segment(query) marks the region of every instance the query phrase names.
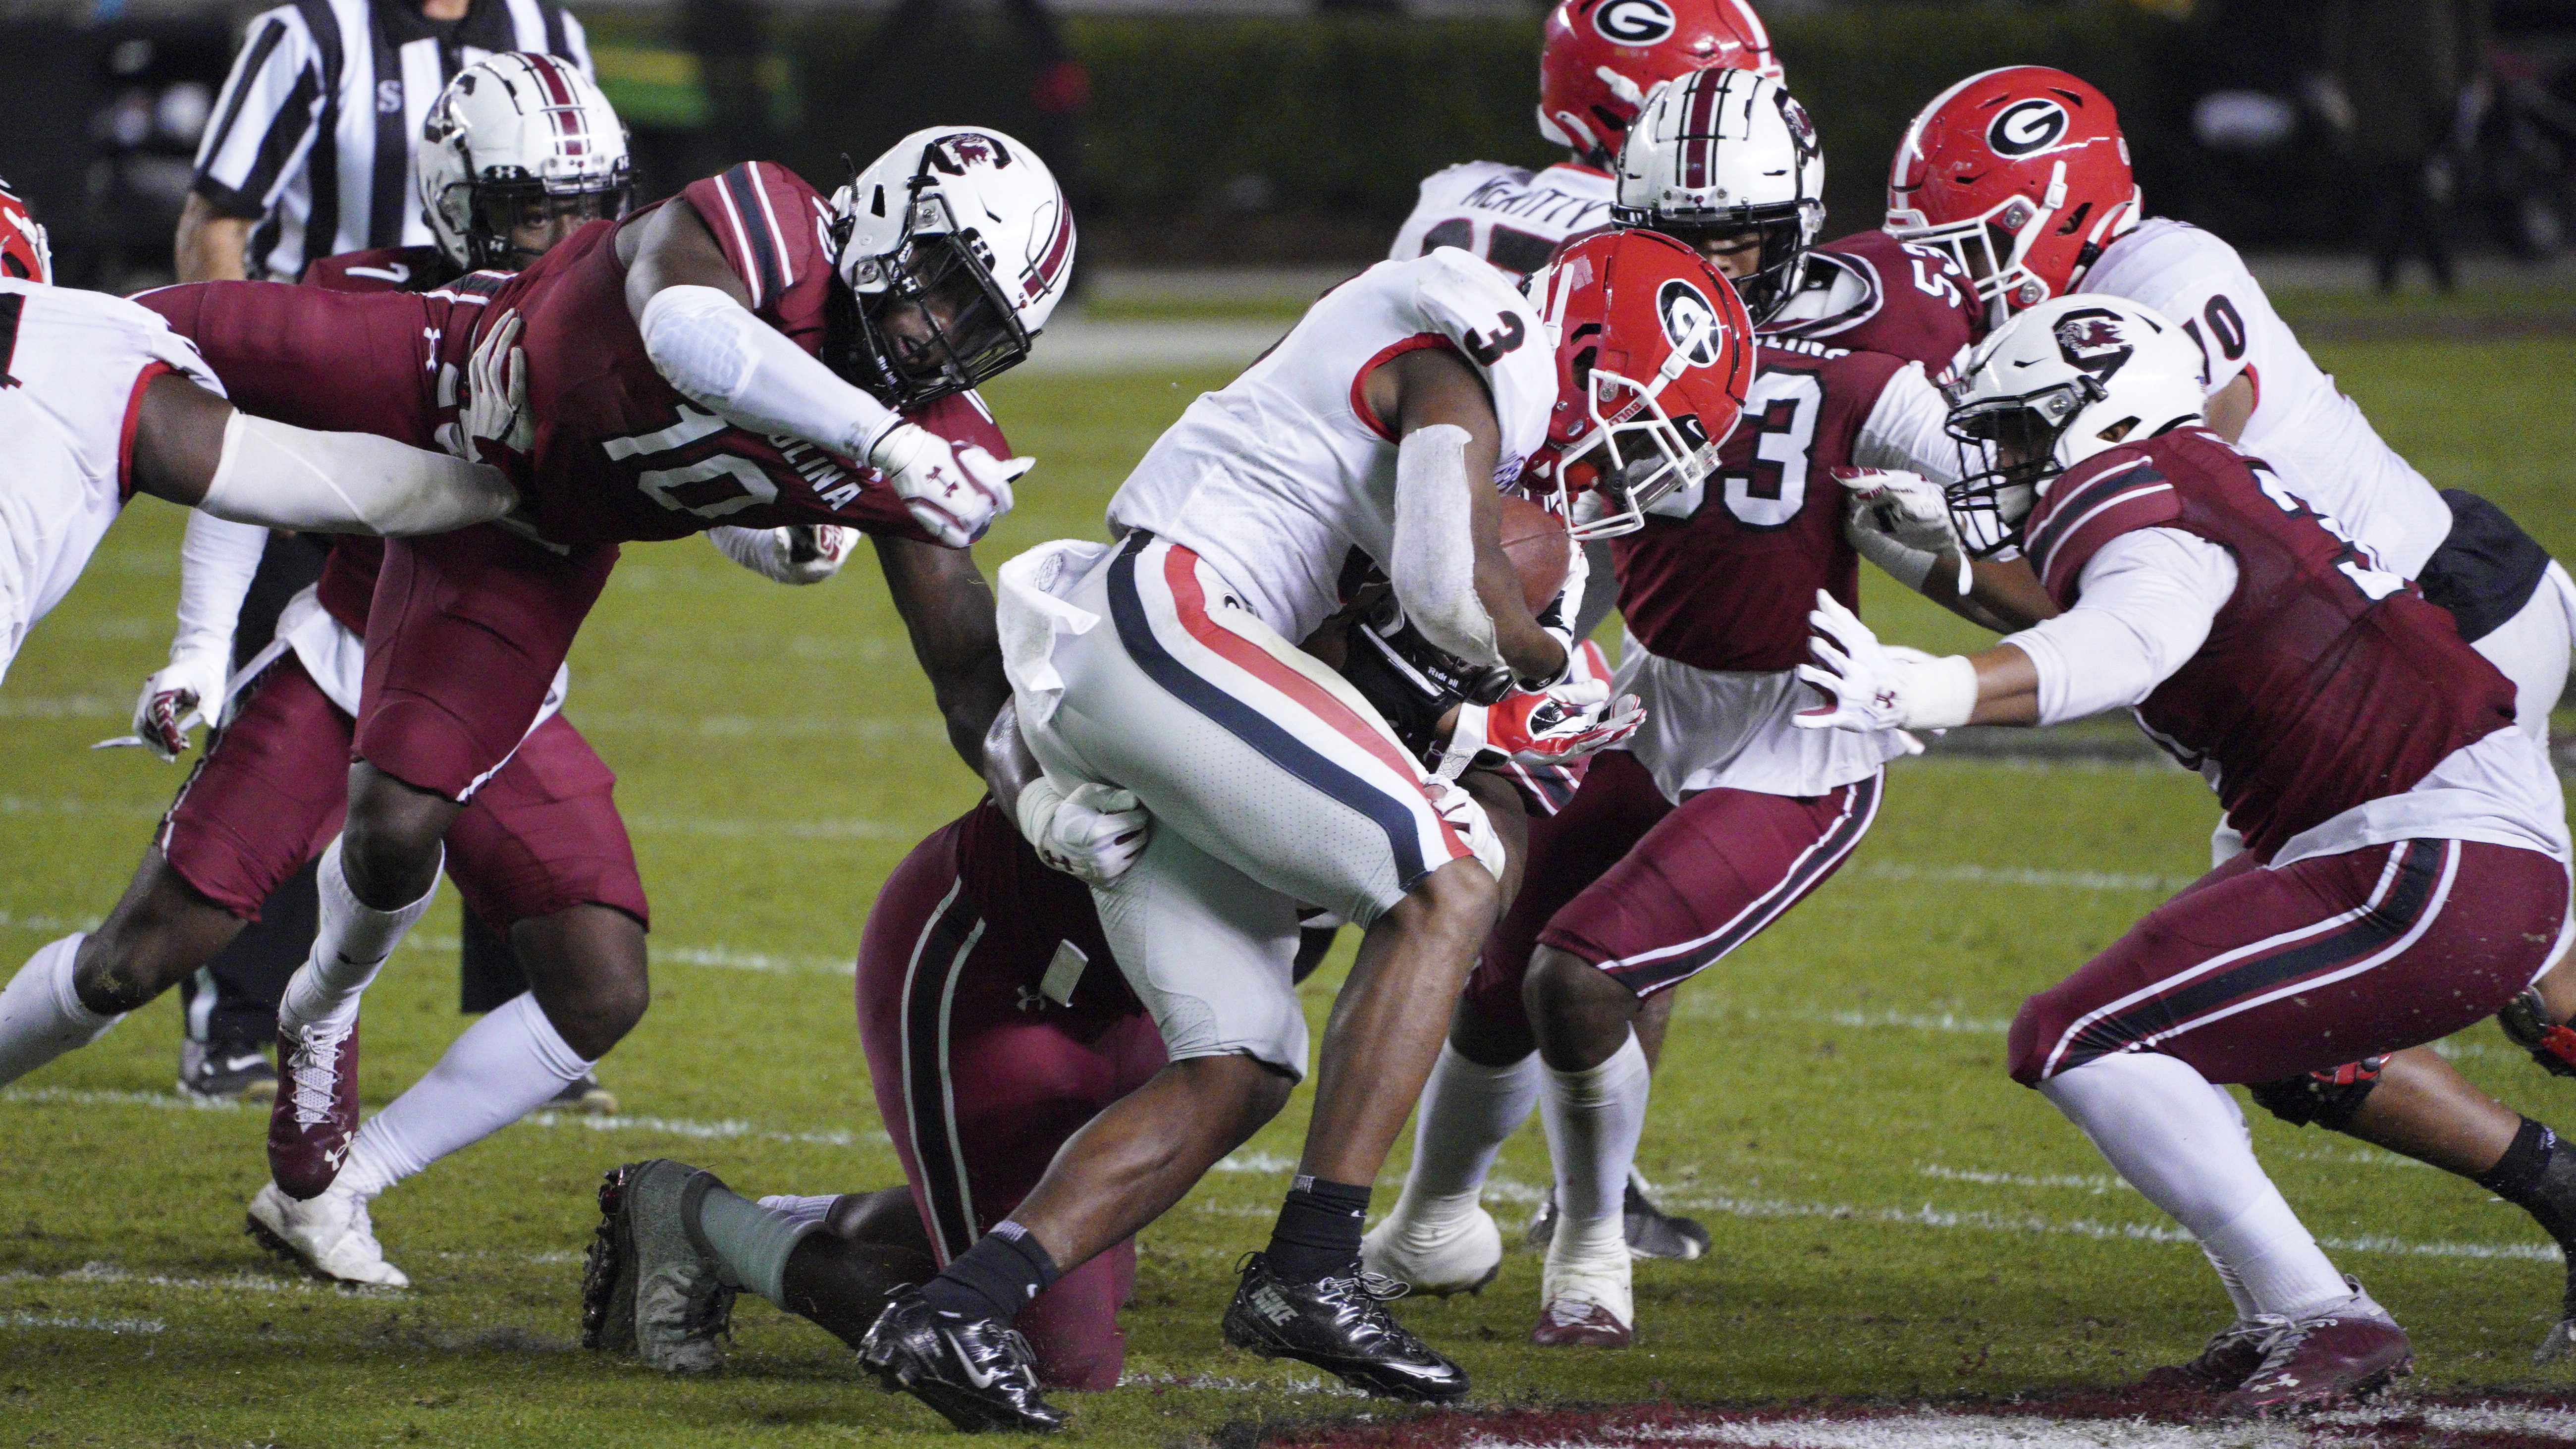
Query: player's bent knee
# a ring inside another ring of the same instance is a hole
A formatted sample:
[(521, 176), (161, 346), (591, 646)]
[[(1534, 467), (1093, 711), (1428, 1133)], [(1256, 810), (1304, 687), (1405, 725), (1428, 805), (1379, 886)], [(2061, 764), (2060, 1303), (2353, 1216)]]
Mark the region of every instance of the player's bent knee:
[(239, 933), (245, 922), (197, 892), (165, 864), (155, 871), (147, 865), (147, 875), (81, 943), (75, 962), (75, 989), (89, 1008), (110, 1013), (130, 1011), (148, 1003), (199, 969)]
[(2317, 1125), (2333, 1131), (2345, 1131), (2377, 1083), (2385, 1057), (2372, 1057), (2337, 1068), (2285, 1079), (2249, 1085), (2247, 1089), (2256, 1102), (2276, 1117), (2295, 1126)]
[(342, 868), (360, 900), (379, 910), (392, 910), (421, 898), (435, 882), (444, 837), (462, 806), (437, 794), (411, 786), (360, 761), (351, 767), (348, 810), (342, 836)]
[(1479, 861), (1468, 858), (1453, 860), (1418, 879), (1404, 897), (1382, 917), (1407, 930), (1422, 929), (1463, 934), (1480, 941), (1498, 917), (1502, 899), (1499, 882)]
[(630, 915), (610, 907), (584, 903), (546, 916), (523, 919), (512, 926), (508, 935), (541, 1006), (568, 1046), (591, 1060), (603, 1056), (639, 1024), (651, 1005), (643, 927)]

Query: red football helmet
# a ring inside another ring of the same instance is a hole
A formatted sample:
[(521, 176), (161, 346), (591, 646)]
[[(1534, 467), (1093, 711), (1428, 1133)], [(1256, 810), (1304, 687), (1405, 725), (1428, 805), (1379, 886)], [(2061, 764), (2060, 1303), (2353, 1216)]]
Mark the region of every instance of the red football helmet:
[(1950, 254), (1971, 278), (1995, 328), (2015, 313), (2072, 289), (2108, 244), (2141, 220), (2142, 202), (2113, 106), (2101, 91), (2071, 74), (2045, 67), (2015, 66), (1982, 72), (1949, 88), (1917, 115), (1897, 150), (1891, 171), (1886, 230), (1902, 239), (1932, 245)]
[(0, 178), (0, 275), (48, 284), (52, 283), (52, 266), (47, 234), (4, 178)]
[(1591, 163), (1607, 167), (1648, 93), (1661, 81), (1709, 68), (1746, 69), (1780, 80), (1767, 31), (1747, 0), (1560, 0), (1544, 24), (1538, 115), (1540, 133)]
[(1723, 275), (1691, 248), (1658, 232), (1604, 231), (1570, 241), (1531, 281), (1528, 289), (1555, 351), (1559, 390), (1546, 441), (1525, 470), (1533, 481), (1554, 483), (1557, 502), (1577, 539), (1618, 536), (1642, 528), (1646, 508), (1675, 489), (1703, 480), (1715, 469), (1719, 446), (1734, 426), (1755, 371), (1755, 333), (1745, 307)]

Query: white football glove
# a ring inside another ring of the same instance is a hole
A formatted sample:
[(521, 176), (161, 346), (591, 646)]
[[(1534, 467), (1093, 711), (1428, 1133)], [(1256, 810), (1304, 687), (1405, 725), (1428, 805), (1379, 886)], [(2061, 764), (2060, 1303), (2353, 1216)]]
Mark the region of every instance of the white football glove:
[[(1966, 550), (1958, 534), (1943, 489), (1918, 474), (1900, 469), (1834, 468), (1831, 475), (1850, 492), (1850, 524), (1862, 551), (1892, 574), (1905, 579), (1909, 573), (1888, 556), (1893, 551), (1867, 547), (1871, 537), (1893, 543), (1897, 548), (1928, 556), (1920, 565), (1924, 575), (1945, 551), (1959, 559), (1959, 595), (1968, 595), (1973, 579)], [(1919, 587), (1920, 574), (1908, 580)]]
[(1020, 829), (1046, 865), (1096, 886), (1110, 885), (1131, 868), (1147, 844), (1153, 822), (1132, 791), (1088, 782), (1067, 793), (1042, 774), (1024, 787), (1015, 806)]
[(220, 717), (230, 670), (227, 656), (208, 652), (190, 652), (146, 678), (136, 703), (132, 721), (135, 739), (164, 762), (174, 762), (189, 746), (189, 726), (202, 721), (210, 726)]
[(495, 322), (471, 355), (468, 368), (468, 390), (462, 418), (461, 456), (470, 462), (499, 462), (478, 448), (484, 441), (523, 458), (534, 451), (534, 424), (527, 397), (526, 355), (516, 344), (524, 325), (514, 309)]
[(1798, 677), (1824, 694), (1825, 703), (1795, 713), (1792, 723), (1801, 728), (1836, 728), (1861, 732), (1895, 731), (1907, 754), (1920, 753), (1923, 745), (1904, 730), (1911, 728), (1945, 728), (1965, 723), (1976, 705), (1978, 688), (1973, 665), (1962, 656), (1936, 657), (1918, 649), (1883, 645), (1860, 619), (1821, 589), (1811, 615), (1811, 651), (1819, 662), (1798, 666)]
[(996, 459), (979, 445), (959, 446), (914, 424), (899, 422), (882, 434), (870, 448), (867, 462), (885, 475), (918, 523), (941, 545), (962, 549), (980, 537), (1014, 504), (1011, 483), (1034, 466), (1034, 458)]
[(836, 525), (816, 525), (794, 525), (765, 529), (720, 527), (707, 531), (711, 542), (735, 562), (777, 583), (796, 586), (816, 584), (835, 576), (854, 550), (859, 531)]
[(1471, 850), (1476, 858), (1498, 882), (1504, 877), (1507, 861), (1505, 847), (1482, 806), (1470, 793), (1453, 781), (1435, 777), (1426, 781), (1433, 808)]

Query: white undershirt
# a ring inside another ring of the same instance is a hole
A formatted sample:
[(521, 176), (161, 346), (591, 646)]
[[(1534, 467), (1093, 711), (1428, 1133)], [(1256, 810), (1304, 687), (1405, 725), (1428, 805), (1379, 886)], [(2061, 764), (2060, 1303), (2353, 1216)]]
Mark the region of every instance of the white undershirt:
[(2079, 603), (2065, 613), (2004, 639), (2030, 657), (2038, 678), (2039, 724), (2050, 725), (2139, 704), (2197, 653), (2238, 581), (2238, 567), (2227, 549), (2198, 535), (2171, 528), (2146, 528), (2120, 534), (2098, 549), (2081, 570)]

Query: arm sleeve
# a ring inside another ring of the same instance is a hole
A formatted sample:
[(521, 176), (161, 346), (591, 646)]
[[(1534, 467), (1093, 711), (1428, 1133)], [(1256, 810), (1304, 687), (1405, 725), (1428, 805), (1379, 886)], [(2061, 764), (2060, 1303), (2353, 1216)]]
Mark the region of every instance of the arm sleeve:
[(1946, 431), (1947, 407), (1918, 362), (1893, 373), (1859, 429), (1851, 454), (1855, 466), (1911, 471), (1942, 487), (1957, 481), (1961, 475), (1960, 445)]
[(738, 426), (759, 434), (799, 437), (852, 459), (866, 462), (876, 442), (902, 420), (717, 288), (680, 284), (654, 293), (637, 322), (647, 354), (671, 387)]
[(189, 656), (212, 655), (229, 663), (238, 619), (268, 541), (268, 529), (224, 520), (199, 510), (190, 512), (180, 551), (181, 568), (176, 630), (170, 652), (173, 662)]
[(2066, 613), (2004, 639), (2031, 658), (2039, 679), (2039, 724), (2054, 724), (2140, 703), (2196, 653), (2237, 583), (2238, 569), (2228, 550), (2197, 535), (2162, 527), (2133, 530), (2104, 543), (2083, 567), (2080, 602)]
[(328, 97), (322, 67), (300, 14), (291, 7), (266, 12), (255, 20), (214, 107), (214, 123), (203, 133), (191, 188), (223, 215), (246, 219), (262, 216), (270, 209), (288, 178), (301, 168), (313, 144)]
[(1471, 482), (1465, 468), (1466, 429), (1439, 423), (1408, 433), (1398, 450), (1394, 528), (1388, 572), (1407, 619), (1434, 645), (1473, 666), (1502, 664), (1493, 623), (1475, 589), (1475, 541), (1468, 521), (1472, 516)]

